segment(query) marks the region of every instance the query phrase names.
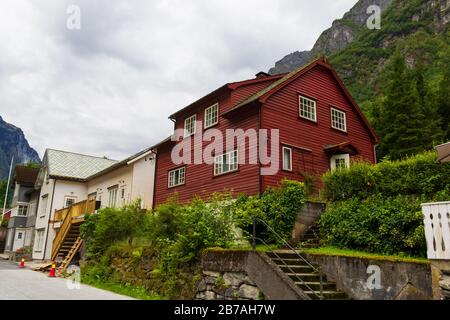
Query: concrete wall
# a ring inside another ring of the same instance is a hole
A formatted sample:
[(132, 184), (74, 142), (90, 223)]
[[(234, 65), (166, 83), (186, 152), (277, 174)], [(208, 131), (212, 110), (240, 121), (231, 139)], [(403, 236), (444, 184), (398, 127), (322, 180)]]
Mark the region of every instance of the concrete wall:
[(222, 273), (235, 272), (245, 272), (254, 285), (262, 292), (267, 299), (274, 300), (310, 300), (295, 284), (292, 280), (279, 269), (265, 253), (250, 251), (226, 250), (208, 250), (204, 252), (202, 259), (202, 269), (209, 272), (218, 272)]
[(401, 262), (378, 259), (371, 259), (347, 257), (305, 254), (310, 262), (321, 267), (322, 271), (326, 274), (328, 281), (336, 282), (337, 288), (346, 293), (352, 298), (358, 300), (401, 300), (432, 299), (432, 280), (430, 263), (417, 263)]
[(325, 209), (325, 203), (306, 202), (304, 206), (301, 209), (297, 216), (294, 226), (292, 234), (292, 242), (294, 243), (298, 242), (311, 226), (316, 222), (318, 218)]

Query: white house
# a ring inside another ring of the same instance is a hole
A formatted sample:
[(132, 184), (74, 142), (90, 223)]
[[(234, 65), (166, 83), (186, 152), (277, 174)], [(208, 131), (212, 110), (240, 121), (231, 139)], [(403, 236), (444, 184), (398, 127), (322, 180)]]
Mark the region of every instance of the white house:
[[(42, 260), (48, 260), (52, 258), (52, 251), (53, 241), (58, 233), (61, 226), (61, 221), (55, 221), (55, 212), (86, 200), (96, 200), (100, 207), (118, 207), (140, 198), (143, 208), (151, 208), (153, 199), (154, 165), (154, 159), (153, 152), (149, 149), (144, 150), (120, 162), (114, 160), (49, 149), (44, 154), (43, 165), (37, 180), (36, 187), (41, 188), (39, 205), (35, 228), (36, 230), (33, 251), (33, 259)], [(58, 239), (65, 242), (65, 235), (59, 235)], [(55, 247), (56, 251), (60, 250)]]

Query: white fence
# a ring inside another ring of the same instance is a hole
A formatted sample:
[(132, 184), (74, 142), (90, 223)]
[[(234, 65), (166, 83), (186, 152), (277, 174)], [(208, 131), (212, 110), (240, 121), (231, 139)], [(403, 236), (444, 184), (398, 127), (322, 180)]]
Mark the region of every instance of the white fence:
[(427, 255), (429, 259), (437, 259), (450, 260), (450, 201), (445, 202), (427, 203), (422, 204), (422, 210), (424, 217), (425, 234), (427, 245)]

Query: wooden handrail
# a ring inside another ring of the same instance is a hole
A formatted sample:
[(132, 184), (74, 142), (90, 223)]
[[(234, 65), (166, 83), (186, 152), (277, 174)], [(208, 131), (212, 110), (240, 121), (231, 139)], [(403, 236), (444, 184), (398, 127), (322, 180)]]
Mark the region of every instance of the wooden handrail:
[(54, 221), (63, 221), (53, 241), (52, 251), (52, 255), (51, 259), (54, 260), (57, 256), (59, 250), (62, 245), (67, 234), (70, 230), (74, 218), (77, 218), (86, 214), (90, 214), (95, 212), (96, 200), (92, 199), (93, 200), (85, 200), (74, 204), (67, 208), (62, 209), (55, 212), (55, 217)]

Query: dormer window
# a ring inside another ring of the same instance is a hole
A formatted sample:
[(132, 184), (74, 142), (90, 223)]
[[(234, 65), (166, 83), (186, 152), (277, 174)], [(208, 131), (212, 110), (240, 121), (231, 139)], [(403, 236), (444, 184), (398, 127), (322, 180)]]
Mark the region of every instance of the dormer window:
[(205, 129), (213, 126), (217, 124), (218, 123), (219, 105), (218, 103), (215, 104), (205, 109), (204, 120), (204, 127)]
[(185, 120), (184, 133), (184, 137), (187, 137), (192, 135), (196, 133), (196, 115), (194, 115), (186, 119)]
[(299, 97), (299, 113), (300, 117), (316, 122), (317, 121), (316, 112), (316, 101), (301, 95)]

